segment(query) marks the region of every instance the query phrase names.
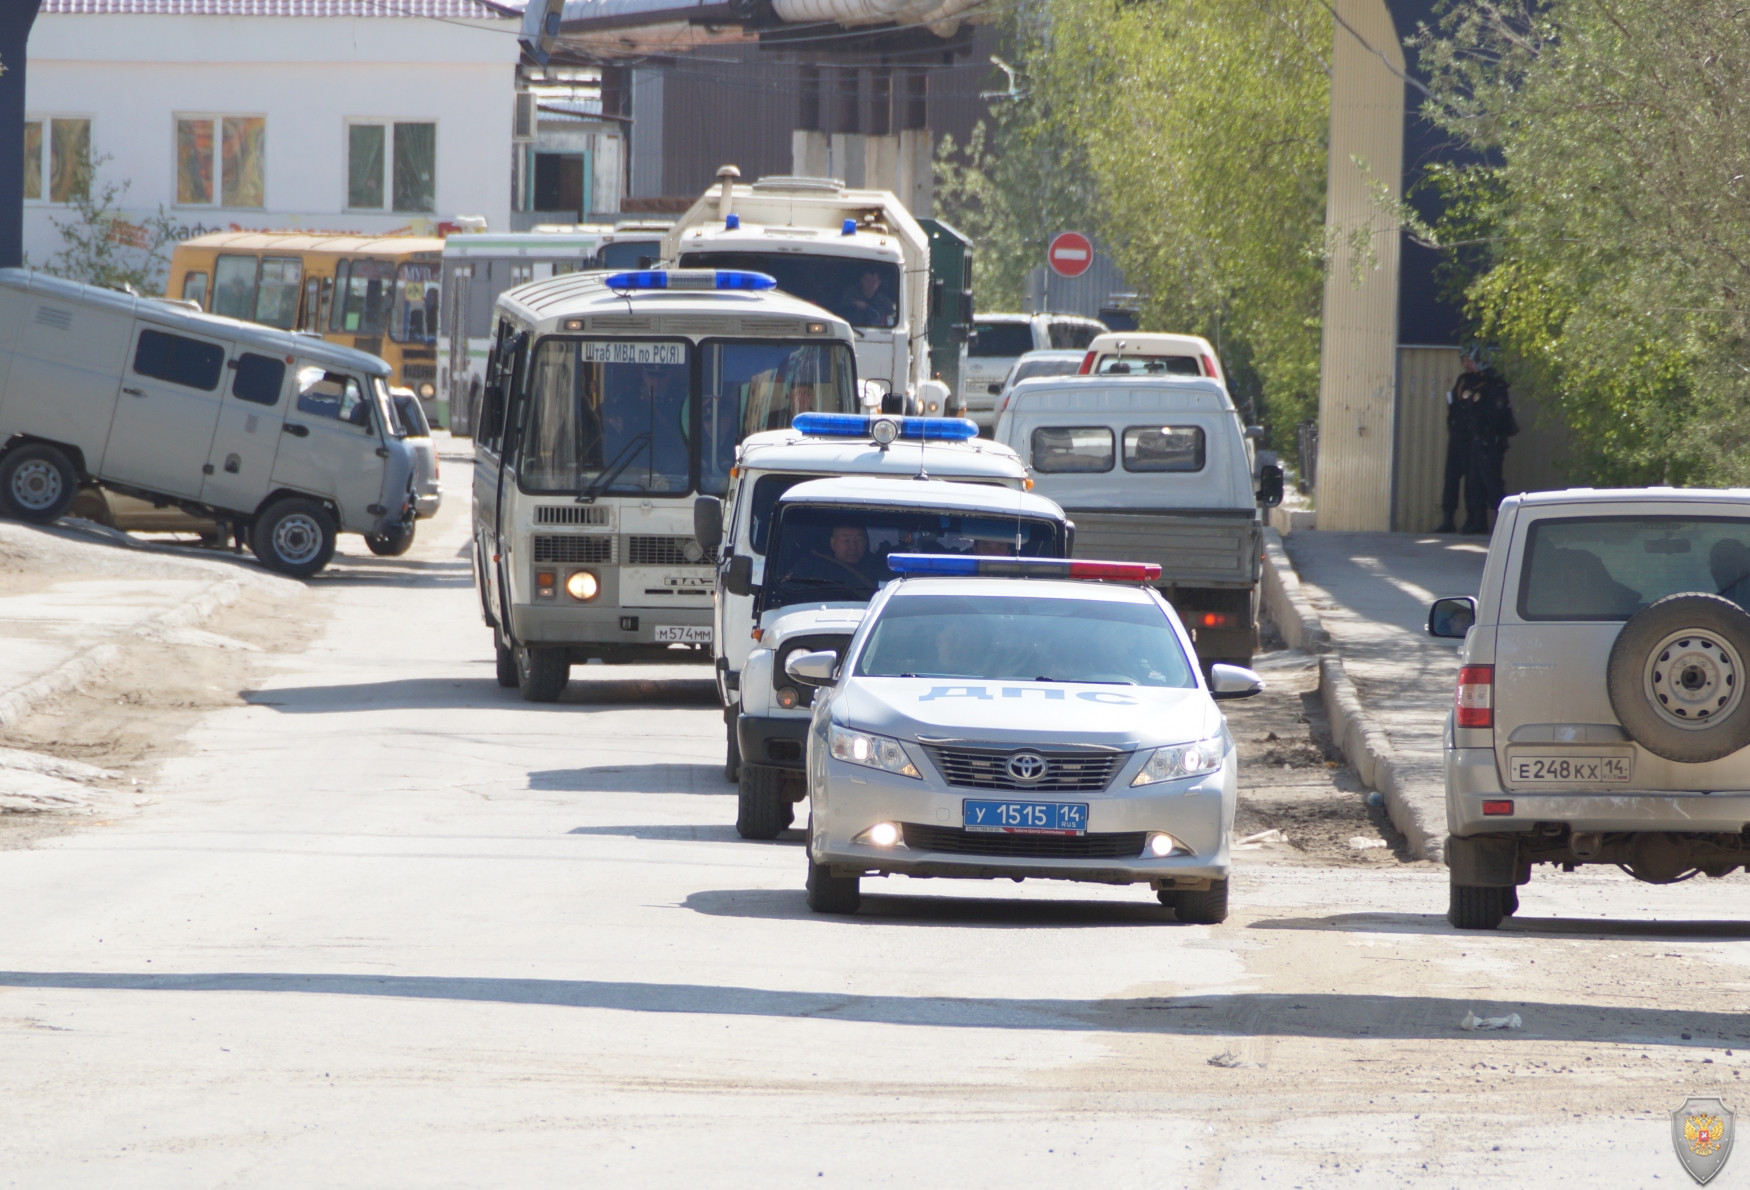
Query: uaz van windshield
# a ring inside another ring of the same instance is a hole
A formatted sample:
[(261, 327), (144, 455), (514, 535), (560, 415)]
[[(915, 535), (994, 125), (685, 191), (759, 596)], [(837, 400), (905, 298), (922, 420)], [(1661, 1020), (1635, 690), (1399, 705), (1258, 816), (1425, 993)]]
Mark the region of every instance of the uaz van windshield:
[(855, 410), (854, 366), (848, 344), (712, 340), (696, 346), (684, 340), (595, 340), (552, 337), (537, 344), (528, 390), (529, 407), (517, 473), (523, 490), (533, 493), (682, 495), (694, 490), (723, 494), (737, 443), (751, 431), (787, 427), (795, 414), (807, 411), (850, 412)]
[(796, 504), (781, 508), (773, 555), (767, 559), (764, 608), (811, 602), (865, 602), (880, 586), (896, 577), (885, 560), (893, 552), (1013, 557), (1060, 557), (1060, 528), (1052, 521), (1001, 515), (871, 507)]
[(1036, 681), (1194, 688), (1195, 674), (1162, 610), (1152, 604), (1016, 596), (897, 595), (886, 604), (857, 663), (857, 675), (872, 677), (923, 677), (959, 680)]

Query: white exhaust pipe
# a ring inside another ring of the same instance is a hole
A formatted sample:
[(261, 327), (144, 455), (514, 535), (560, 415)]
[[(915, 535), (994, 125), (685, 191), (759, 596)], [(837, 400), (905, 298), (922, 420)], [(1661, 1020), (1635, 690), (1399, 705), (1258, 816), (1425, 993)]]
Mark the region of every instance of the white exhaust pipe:
[(733, 197), (733, 183), (741, 176), (738, 168), (727, 163), (718, 170), (716, 176), (720, 184), (720, 189), (717, 206), (717, 219), (726, 222), (731, 212)]

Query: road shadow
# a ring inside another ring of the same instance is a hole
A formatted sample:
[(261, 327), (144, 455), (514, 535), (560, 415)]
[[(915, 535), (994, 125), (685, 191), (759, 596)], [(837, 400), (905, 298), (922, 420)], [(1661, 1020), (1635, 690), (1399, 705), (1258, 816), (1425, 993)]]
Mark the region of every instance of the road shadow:
[[(605, 765), (571, 769), (531, 771), (528, 775), (528, 789), (558, 792), (619, 792), (643, 794), (698, 794), (718, 796), (732, 795), (737, 788), (724, 780), (722, 764), (658, 762), (645, 764)], [(594, 828), (579, 828), (575, 833), (592, 833)], [(604, 830), (633, 828), (600, 828)]]
[(868, 891), (881, 881), (865, 878), (861, 910), (850, 918), (824, 919), (807, 909), (800, 870), (795, 890), (714, 890), (694, 892), (683, 901), (683, 907), (710, 916), (761, 919), (833, 920), (888, 925), (960, 926), (974, 928), (1099, 927), (1176, 924), (1174, 912), (1152, 900), (1133, 904), (1067, 900), (1020, 900), (892, 894)]
[[(1669, 939), (1750, 939), (1750, 921), (1712, 920), (1660, 921), (1605, 919), (1596, 920), (1529, 916), (1517, 916), (1503, 920), (1493, 936), (1543, 936), (1599, 940), (1623, 938)], [(1364, 912), (1319, 917), (1266, 919), (1250, 923), (1249, 929), (1488, 937), (1488, 931), (1462, 931), (1451, 926), (1443, 915), (1381, 912)]]
[(492, 675), (475, 678), (411, 678), (339, 685), (303, 686), (241, 692), (242, 699), (251, 705), (269, 707), (290, 714), (332, 713), (377, 709), (477, 708), (483, 706), (517, 707), (528, 713), (575, 713), (576, 709), (609, 709), (627, 706), (719, 706), (714, 683), (708, 679), (573, 679), (557, 703), (525, 703), (516, 690), (499, 686)]
[[(1742, 1043), (1750, 1034), (1750, 1018), (1734, 1013), (1535, 1001), (1490, 1001), (1429, 996), (1379, 996), (1360, 994), (1245, 994), (1095, 999), (869, 995), (658, 982), (259, 972), (191, 973), (0, 971), (0, 987), (94, 991), (347, 995), (610, 1010), (635, 1013), (829, 1019), (890, 1025), (1025, 1031), (1087, 1031), (1185, 1035), (1252, 1035), (1338, 1039), (1437, 1040), (1495, 1045), (1552, 1040), (1711, 1049)], [(1522, 1030), (1471, 1034), (1460, 1031), (1458, 1021), (1472, 1011), (1482, 1016), (1518, 1012), (1525, 1023)], [(822, 928), (849, 926), (851, 920), (819, 918)]]
[[(642, 825), (579, 827), (568, 831), (570, 835), (632, 838), (642, 840), (726, 843), (752, 847), (799, 847), (805, 843), (804, 832), (798, 827), (783, 831), (773, 840), (749, 840), (741, 838), (733, 825), (671, 825)], [(733, 793), (734, 786), (725, 786), (726, 792)]]

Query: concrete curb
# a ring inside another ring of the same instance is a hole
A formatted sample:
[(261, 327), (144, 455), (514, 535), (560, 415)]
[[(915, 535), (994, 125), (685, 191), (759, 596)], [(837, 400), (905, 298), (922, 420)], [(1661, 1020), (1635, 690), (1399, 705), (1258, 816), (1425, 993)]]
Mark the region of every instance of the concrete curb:
[(1261, 593), (1264, 609), (1288, 645), (1320, 655), (1319, 693), (1337, 745), (1368, 787), (1381, 792), (1389, 818), (1418, 856), (1436, 862), (1443, 861), (1444, 821), (1429, 821), (1429, 815), (1410, 797), (1406, 788), (1407, 768), (1397, 757), (1387, 735), (1368, 717), (1356, 688), (1304, 591), (1276, 530), (1265, 529)]
[[(105, 641), (80, 652), (49, 672), (23, 685), (0, 694), (0, 727), (11, 729), (53, 698), (92, 683), (122, 658), (122, 649), (113, 641)], [(234, 579), (213, 584), (184, 603), (161, 614), (136, 627), (127, 634), (148, 638), (165, 630), (190, 626), (210, 616), (220, 608), (236, 601), (242, 589)]]

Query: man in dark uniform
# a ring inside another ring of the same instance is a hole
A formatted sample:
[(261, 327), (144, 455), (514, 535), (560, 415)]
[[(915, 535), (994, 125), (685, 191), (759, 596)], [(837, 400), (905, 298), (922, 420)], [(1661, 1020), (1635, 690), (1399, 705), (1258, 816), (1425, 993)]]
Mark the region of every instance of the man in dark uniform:
[[(1503, 464), (1509, 438), (1519, 432), (1512, 412), (1507, 383), (1493, 367), (1485, 364), (1481, 348), (1467, 347), (1461, 358), (1462, 372), (1448, 396), (1448, 445), (1442, 500), (1443, 519), (1437, 533), (1487, 534), (1490, 530), (1489, 515), (1504, 497)], [(1464, 486), (1465, 522), (1460, 530), (1454, 526), (1461, 480)]]
[[(1483, 478), (1485, 502), (1490, 513), (1496, 512), (1505, 495), (1504, 472), (1504, 457), (1509, 445), (1509, 439), (1520, 431), (1511, 407), (1509, 385), (1487, 360), (1482, 360), (1478, 376), (1476, 450), (1480, 456), (1477, 462)], [(1486, 521), (1475, 532), (1488, 532)]]
[(1461, 373), (1448, 395), (1447, 423), (1448, 437), (1442, 497), (1442, 519), (1436, 533), (1453, 533), (1458, 531), (1455, 521), (1462, 482), (1465, 486), (1466, 526), (1467, 533), (1483, 509), (1483, 496), (1480, 485), (1471, 477), (1476, 433), (1476, 398), (1478, 369), (1474, 349), (1468, 347), (1461, 356)]

